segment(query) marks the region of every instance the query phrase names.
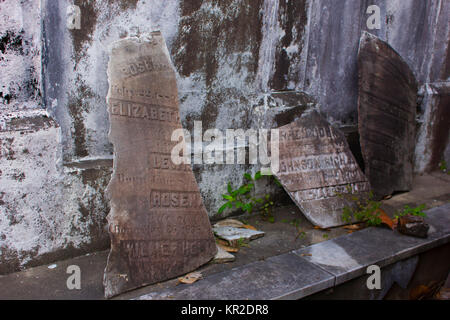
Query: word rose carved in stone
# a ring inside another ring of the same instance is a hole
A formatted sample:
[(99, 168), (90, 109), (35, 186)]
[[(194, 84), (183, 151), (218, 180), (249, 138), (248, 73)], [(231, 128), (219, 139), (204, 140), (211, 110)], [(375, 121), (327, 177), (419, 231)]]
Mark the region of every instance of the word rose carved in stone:
[(176, 165), (171, 162), (171, 149), (180, 142), (171, 142), (171, 135), (174, 130), (182, 128), (180, 121), (176, 77), (164, 39), (159, 32), (154, 32), (144, 37), (123, 39), (113, 45), (108, 69), (109, 83), (108, 101), (110, 122), (110, 130), (109, 137), (115, 148), (113, 176), (107, 190), (111, 206), (111, 210), (108, 216), (111, 248), (104, 276), (105, 296), (110, 297), (135, 288), (173, 278), (191, 271), (206, 263), (214, 257), (217, 251), (210, 223), (195, 179), (190, 165), (184, 164)]

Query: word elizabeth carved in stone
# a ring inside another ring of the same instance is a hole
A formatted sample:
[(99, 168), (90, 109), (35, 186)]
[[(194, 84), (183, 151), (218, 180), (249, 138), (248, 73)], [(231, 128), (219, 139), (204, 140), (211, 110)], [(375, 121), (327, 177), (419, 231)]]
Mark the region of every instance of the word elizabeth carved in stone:
[(360, 143), (365, 164), (365, 172), (376, 196), (380, 197), (391, 194), (395, 191), (408, 191), (412, 185), (414, 152), (415, 144), (415, 125), (417, 102), (417, 84), (413, 73), (401, 56), (385, 42), (365, 31), (360, 40), (358, 59), (359, 87), (359, 97), (358, 104)]
[(214, 257), (217, 251), (209, 220), (190, 165), (185, 164), (177, 165), (173, 164), (170, 157), (172, 148), (179, 142), (172, 142), (171, 137), (173, 130), (182, 128), (179, 115), (177, 86), (175, 74), (164, 39), (158, 31), (144, 37), (123, 39), (113, 45), (108, 70), (110, 88), (107, 100), (109, 105), (110, 129), (109, 137), (114, 146), (115, 152), (113, 176), (107, 190), (111, 206), (111, 210), (108, 216), (111, 248), (104, 276), (105, 296), (110, 297), (138, 287), (172, 278), (189, 272), (206, 263)]
[(290, 124), (279, 128), (280, 139), (279, 144), (279, 170), (275, 175), (291, 197), (305, 215), (313, 224), (323, 228), (333, 227), (345, 224), (342, 218), (343, 208), (355, 205), (345, 197), (340, 195), (351, 193), (357, 196), (365, 197), (370, 190), (369, 183), (359, 167), (350, 149), (343, 133), (332, 126), (315, 110), (309, 110), (298, 119)]

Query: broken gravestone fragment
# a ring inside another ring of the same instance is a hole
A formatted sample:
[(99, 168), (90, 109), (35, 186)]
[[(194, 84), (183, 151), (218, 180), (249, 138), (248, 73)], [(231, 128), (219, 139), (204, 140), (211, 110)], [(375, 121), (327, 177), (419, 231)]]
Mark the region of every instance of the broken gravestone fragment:
[(111, 248), (104, 276), (105, 296), (110, 297), (135, 288), (183, 275), (210, 261), (215, 256), (217, 249), (209, 220), (195, 179), (190, 165), (185, 164), (175, 165), (171, 159), (171, 149), (180, 142), (171, 142), (172, 131), (181, 128), (175, 72), (164, 39), (158, 31), (139, 38), (131, 38), (118, 41), (113, 46), (108, 68), (109, 83), (108, 106), (110, 121), (109, 139), (114, 145), (114, 170), (107, 192), (112, 207), (108, 217)]
[(265, 233), (263, 231), (251, 230), (252, 229), (239, 228), (228, 226), (214, 226), (213, 230), (216, 236), (227, 241), (230, 245), (234, 246), (240, 241), (248, 242), (264, 236)]
[(358, 59), (359, 89), (358, 107), (360, 142), (365, 165), (365, 173), (377, 198), (389, 195), (396, 191), (409, 191), (412, 185), (413, 167), (415, 140), (415, 125), (417, 102), (417, 83), (412, 71), (398, 53), (393, 50), (387, 43), (368, 33), (364, 32), (360, 40)]
[(424, 220), (424, 218), (422, 217), (410, 215), (405, 215), (407, 216), (400, 217), (398, 222), (397, 229), (401, 233), (407, 235), (423, 238), (426, 238), (428, 234), (429, 226)]
[(217, 245), (217, 253), (212, 262), (212, 263), (219, 264), (232, 262), (235, 260), (235, 256), (230, 253), (229, 253), (224, 249), (221, 246)]
[(316, 110), (310, 109), (294, 122), (279, 128), (279, 171), (274, 174), (287, 192), (309, 220), (315, 225), (324, 228), (339, 226), (345, 224), (342, 217), (344, 207), (353, 207), (354, 203), (346, 196), (338, 196), (350, 193), (358, 198), (366, 197), (370, 189), (369, 183), (359, 167), (350, 149), (343, 133), (338, 129), (330, 125)]

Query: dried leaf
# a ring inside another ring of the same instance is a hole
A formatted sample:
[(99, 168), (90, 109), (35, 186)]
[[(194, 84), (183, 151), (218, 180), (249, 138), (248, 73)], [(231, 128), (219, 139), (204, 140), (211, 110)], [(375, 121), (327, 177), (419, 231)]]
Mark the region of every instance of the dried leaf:
[(431, 290), (428, 286), (424, 285), (420, 285), (416, 287), (412, 289), (411, 288), (410, 294), (409, 296), (410, 300), (419, 300), (425, 297), (429, 294)]
[(243, 225), (243, 229), (244, 228), (256, 231), (258, 230), (254, 227), (250, 225)]
[(360, 223), (359, 224), (355, 224), (349, 225), (343, 227), (344, 229), (351, 230), (355, 231), (360, 230), (364, 228), (364, 225)]
[(199, 272), (193, 272), (188, 274), (183, 277), (178, 278), (179, 282), (185, 284), (190, 284), (194, 283), (199, 280), (203, 278), (202, 274)]
[(219, 243), (217, 245), (226, 251), (231, 253), (235, 253), (239, 251), (239, 248), (237, 248), (226, 245)]
[(314, 226), (314, 229), (318, 230), (325, 231), (329, 232), (330, 230), (331, 229), (322, 228), (318, 226)]
[(303, 253), (303, 254), (300, 255), (302, 256), (312, 256), (312, 254)]
[(385, 211), (380, 208), (375, 212), (379, 212), (379, 216), (383, 224), (387, 225), (388, 226), (393, 230), (394, 230), (394, 221), (387, 215)]

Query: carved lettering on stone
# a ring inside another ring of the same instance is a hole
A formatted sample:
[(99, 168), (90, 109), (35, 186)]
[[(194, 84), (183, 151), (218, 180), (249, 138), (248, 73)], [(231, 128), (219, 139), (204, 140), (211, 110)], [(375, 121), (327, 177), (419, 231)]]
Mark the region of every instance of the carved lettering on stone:
[(375, 194), (379, 197), (391, 194), (395, 191), (408, 191), (412, 185), (415, 138), (415, 125), (417, 102), (417, 85), (414, 75), (406, 63), (387, 43), (368, 33), (364, 32), (361, 38), (358, 59), (359, 87), (359, 96), (358, 107), (360, 142), (365, 165), (365, 173)]
[(171, 149), (180, 142), (171, 142), (172, 130), (182, 128), (179, 113), (177, 86), (175, 74), (164, 39), (158, 31), (144, 37), (123, 39), (113, 45), (108, 69), (109, 83), (108, 105), (110, 120), (110, 130), (109, 137), (115, 148), (114, 171), (106, 192), (110, 199), (111, 209), (108, 218), (111, 241), (111, 249), (104, 277), (105, 296), (110, 297), (135, 288), (173, 278), (191, 271), (206, 263), (214, 257), (217, 251), (208, 216), (203, 204), (199, 189), (190, 166), (186, 164), (176, 165), (171, 161)]
[(279, 170), (275, 175), (293, 200), (312, 223), (323, 228), (338, 226), (346, 223), (342, 219), (343, 208), (354, 205), (345, 197), (339, 197), (340, 194), (352, 193), (359, 196), (366, 196), (370, 189), (369, 183), (359, 167), (350, 149), (343, 133), (332, 126), (315, 110), (308, 110), (300, 118), (288, 125), (279, 128), (280, 139), (279, 150), (280, 157)]

